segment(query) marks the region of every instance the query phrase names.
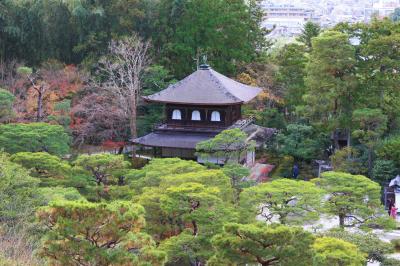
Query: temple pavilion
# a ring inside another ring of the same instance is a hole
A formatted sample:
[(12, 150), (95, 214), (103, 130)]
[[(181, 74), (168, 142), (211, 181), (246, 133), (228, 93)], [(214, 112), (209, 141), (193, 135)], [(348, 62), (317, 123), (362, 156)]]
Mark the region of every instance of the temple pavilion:
[[(241, 106), (255, 98), (263, 89), (242, 84), (217, 72), (204, 63), (195, 72), (178, 82), (155, 94), (142, 98), (147, 102), (165, 104), (165, 121), (161, 124), (157, 125), (152, 133), (132, 140), (132, 144), (153, 149), (153, 155), (157, 157), (177, 157), (187, 159), (196, 159), (201, 163), (201, 158), (196, 158), (195, 149), (197, 143), (212, 138), (225, 129), (239, 128), (246, 132), (252, 140), (256, 140), (256, 144), (263, 144), (266, 138), (274, 133), (273, 129), (264, 128), (254, 125), (251, 119), (242, 119)], [(243, 159), (248, 162), (254, 161), (254, 152)], [(215, 158), (214, 162), (219, 163), (219, 159)]]

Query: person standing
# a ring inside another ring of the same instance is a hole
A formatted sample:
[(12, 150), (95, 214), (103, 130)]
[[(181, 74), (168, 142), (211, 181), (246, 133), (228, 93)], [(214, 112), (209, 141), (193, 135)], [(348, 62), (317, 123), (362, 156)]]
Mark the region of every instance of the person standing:
[(393, 199), (388, 199), (388, 204), (387, 202), (388, 210), (388, 214), (390, 217), (391, 214), (391, 210), (394, 205), (395, 205)]
[(393, 205), (391, 208), (390, 215), (393, 219), (396, 219), (397, 215), (397, 208)]
[(296, 179), (297, 179), (297, 178), (299, 174), (299, 166), (296, 164), (294, 164), (292, 171), (292, 177)]

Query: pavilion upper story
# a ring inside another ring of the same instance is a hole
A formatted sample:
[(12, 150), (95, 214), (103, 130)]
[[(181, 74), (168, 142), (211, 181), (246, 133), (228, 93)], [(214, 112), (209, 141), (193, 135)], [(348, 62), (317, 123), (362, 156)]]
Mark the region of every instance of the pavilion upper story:
[(161, 127), (166, 128), (210, 128), (221, 129), (226, 128), (232, 125), (237, 121), (241, 119), (241, 105), (251, 100), (261, 92), (261, 89), (243, 84), (233, 80), (213, 70), (207, 65), (202, 65), (199, 69), (184, 79), (170, 86), (161, 92), (148, 96), (144, 97), (145, 101), (156, 102), (165, 104), (165, 124)]

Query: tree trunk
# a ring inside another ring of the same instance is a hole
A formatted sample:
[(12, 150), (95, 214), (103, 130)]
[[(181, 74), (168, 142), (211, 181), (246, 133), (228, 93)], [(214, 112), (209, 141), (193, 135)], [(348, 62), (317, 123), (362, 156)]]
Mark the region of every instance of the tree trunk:
[(130, 113), (130, 131), (132, 139), (138, 138), (137, 137), (137, 126), (136, 122), (137, 118), (136, 101), (137, 100), (133, 100), (132, 103)]
[(198, 228), (197, 223), (195, 220), (192, 220), (193, 230), (193, 236), (197, 236), (198, 232)]
[(281, 215), (279, 218), (280, 223), (282, 224), (286, 224), (286, 215)]
[(335, 129), (333, 133), (333, 138), (335, 150), (339, 150), (340, 149), (339, 140), (339, 133), (337, 129)]
[(349, 151), (347, 155), (347, 159), (350, 160), (351, 158), (351, 154), (350, 150), (351, 146), (351, 133), (350, 129), (345, 130), (347, 131), (347, 146)]
[(368, 148), (368, 173), (369, 177), (372, 177), (372, 164), (373, 166), (372, 161), (372, 149), (370, 148)]
[(200, 266), (202, 265), (201, 261), (197, 258), (191, 258), (189, 254), (189, 264), (192, 266)]
[[(131, 99), (130, 116), (129, 121), (130, 119), (130, 130), (132, 140), (137, 138), (137, 123), (136, 125), (137, 117), (137, 104), (136, 97), (131, 97), (134, 99)], [(135, 161), (136, 159), (136, 149), (135, 145), (132, 145), (132, 160)]]
[(345, 227), (344, 226), (344, 223), (345, 215), (341, 214), (339, 214), (339, 223), (341, 228)]
[(121, 146), (120, 148), (119, 146), (118, 153), (120, 155), (123, 153), (124, 147), (125, 146)]
[(106, 185), (105, 178), (106, 177), (99, 173), (94, 173), (95, 178), (96, 182), (96, 183), (99, 187), (102, 183), (105, 185)]
[(351, 143), (351, 130), (350, 129), (346, 129), (347, 133), (347, 147), (349, 147), (350, 149)]
[(42, 88), (40, 88), (36, 91), (38, 92), (37, 105), (37, 114), (36, 121), (38, 122), (42, 121), (43, 114), (42, 116), (43, 108), (43, 97)]

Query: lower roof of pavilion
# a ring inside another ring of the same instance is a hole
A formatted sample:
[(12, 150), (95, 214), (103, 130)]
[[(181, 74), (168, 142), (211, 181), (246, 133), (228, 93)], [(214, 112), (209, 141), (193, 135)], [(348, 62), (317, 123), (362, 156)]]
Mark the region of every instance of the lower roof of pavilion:
[(184, 128), (180, 129), (174, 128), (170, 128), (164, 124), (156, 128), (155, 131), (147, 135), (131, 140), (133, 144), (152, 147), (188, 149), (195, 149), (197, 144), (198, 143), (212, 138), (225, 129), (229, 129), (238, 128), (244, 131), (249, 136), (248, 141), (252, 140), (256, 142), (256, 147), (260, 147), (278, 131), (272, 128), (267, 128), (255, 125), (251, 119), (243, 119), (238, 121), (234, 124), (227, 128), (213, 129), (205, 128), (202, 130), (197, 129), (194, 131)]

